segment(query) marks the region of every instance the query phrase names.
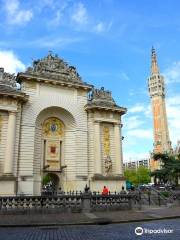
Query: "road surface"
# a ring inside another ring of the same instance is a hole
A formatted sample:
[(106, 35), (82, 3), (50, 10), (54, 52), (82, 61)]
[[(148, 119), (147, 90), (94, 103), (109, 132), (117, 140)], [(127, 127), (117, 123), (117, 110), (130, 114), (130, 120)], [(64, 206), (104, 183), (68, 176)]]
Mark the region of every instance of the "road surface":
[[(22, 227), (0, 228), (0, 240), (125, 240), (144, 239), (148, 240), (149, 239), (178, 240), (180, 239), (180, 219), (173, 219), (169, 220), (162, 220), (146, 222), (118, 224), (100, 225), (64, 226), (51, 227), (53, 226), (45, 227)], [(138, 226), (141, 229), (136, 229), (137, 233), (136, 235), (135, 230)], [(138, 236), (137, 234), (142, 234)]]

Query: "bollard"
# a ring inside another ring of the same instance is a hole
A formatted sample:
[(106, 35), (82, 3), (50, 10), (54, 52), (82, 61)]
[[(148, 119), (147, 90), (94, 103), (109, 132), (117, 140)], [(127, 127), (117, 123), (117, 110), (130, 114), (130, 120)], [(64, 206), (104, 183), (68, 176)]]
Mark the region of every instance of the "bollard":
[(131, 195), (128, 200), (129, 211), (130, 210), (132, 209), (132, 200)]
[(82, 195), (82, 211), (85, 212), (90, 212), (91, 208), (91, 200), (92, 194), (89, 187), (88, 188), (87, 183), (84, 189), (84, 191)]
[(91, 208), (91, 193), (83, 193), (82, 198), (82, 211), (85, 212), (90, 212)]
[(151, 201), (150, 197), (151, 193), (152, 192), (148, 191), (148, 197), (149, 207), (151, 203)]
[(141, 202), (142, 204), (141, 199), (141, 192), (139, 190), (138, 203), (138, 209), (141, 210), (142, 209)]
[(160, 197), (160, 193), (158, 193), (158, 202), (160, 207), (161, 205), (160, 199), (161, 201)]

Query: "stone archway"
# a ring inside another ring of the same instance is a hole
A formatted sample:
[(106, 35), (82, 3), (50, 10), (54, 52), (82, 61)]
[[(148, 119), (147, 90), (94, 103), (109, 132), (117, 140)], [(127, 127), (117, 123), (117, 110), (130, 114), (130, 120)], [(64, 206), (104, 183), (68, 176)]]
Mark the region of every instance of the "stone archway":
[[(75, 119), (72, 114), (65, 109), (58, 107), (52, 106), (41, 111), (37, 117), (35, 124), (35, 133), (34, 164), (33, 166), (34, 170), (34, 176), (36, 180), (34, 187), (35, 191), (37, 195), (42, 191), (43, 185), (42, 180), (47, 173), (52, 173), (58, 176), (59, 180), (59, 185), (63, 190), (66, 183), (68, 169), (72, 170), (71, 169), (71, 156), (75, 154), (75, 136), (76, 124)], [(46, 158), (46, 154), (50, 155), (50, 158)], [(68, 147), (71, 146), (71, 148)]]
[(52, 173), (46, 173), (48, 174), (44, 174), (42, 182), (43, 183), (42, 186), (42, 194), (43, 192), (45, 196), (45, 194), (49, 194), (53, 195), (57, 192), (60, 185), (60, 180), (58, 176), (56, 174)]

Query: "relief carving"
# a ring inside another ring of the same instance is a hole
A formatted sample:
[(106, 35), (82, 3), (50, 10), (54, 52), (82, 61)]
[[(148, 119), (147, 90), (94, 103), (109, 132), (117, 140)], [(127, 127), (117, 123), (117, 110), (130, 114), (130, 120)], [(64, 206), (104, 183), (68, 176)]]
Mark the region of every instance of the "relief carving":
[(66, 80), (74, 82), (82, 82), (81, 78), (76, 69), (74, 66), (69, 66), (66, 62), (59, 58), (57, 54), (53, 55), (52, 52), (48, 52), (50, 53), (45, 57), (41, 59), (35, 60), (33, 62), (33, 66), (27, 68), (26, 73), (28, 73), (38, 75), (43, 75), (50, 78), (57, 79), (57, 80), (60, 79), (66, 78)]
[(46, 119), (43, 124), (42, 130), (44, 141), (44, 158), (45, 166), (46, 166), (48, 170), (59, 170), (60, 168), (61, 157), (62, 147), (62, 143), (64, 132), (64, 125), (60, 119), (53, 117)]
[(7, 85), (13, 88), (16, 88), (16, 82), (15, 80), (16, 78), (14, 74), (11, 74), (4, 72), (4, 68), (0, 68), (0, 84)]
[(57, 118), (53, 117), (54, 118), (50, 118), (45, 121), (43, 125), (43, 133), (44, 137), (53, 137), (51, 136), (58, 137), (62, 137), (63, 133), (63, 130), (64, 126), (62, 122)]
[(108, 127), (104, 127), (103, 131), (104, 133), (104, 152), (106, 156), (110, 155), (110, 132)]
[(57, 140), (48, 140), (46, 146), (46, 164), (50, 166), (49, 167), (48, 170), (57, 169), (61, 168), (60, 167), (60, 153), (61, 155), (60, 142)]
[(96, 89), (94, 88), (91, 93), (90, 92), (88, 99), (89, 97), (89, 103), (92, 103), (97, 105), (108, 106), (112, 106), (110, 107), (116, 106), (114, 99), (113, 99), (110, 91), (106, 91), (103, 86), (102, 88), (101, 86), (101, 89)]
[(104, 161), (105, 171), (106, 174), (109, 173), (112, 168), (112, 161), (110, 157), (110, 131), (109, 127), (104, 127), (103, 130), (103, 136), (104, 152), (105, 157)]

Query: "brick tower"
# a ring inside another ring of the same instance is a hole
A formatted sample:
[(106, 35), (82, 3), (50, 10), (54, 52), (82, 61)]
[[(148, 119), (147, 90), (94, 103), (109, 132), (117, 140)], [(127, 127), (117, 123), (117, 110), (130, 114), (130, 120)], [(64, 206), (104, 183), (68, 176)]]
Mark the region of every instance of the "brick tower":
[[(161, 153), (170, 152), (172, 148), (171, 147), (171, 143), (170, 141), (168, 127), (166, 110), (165, 97), (165, 90), (164, 79), (162, 75), (160, 73), (159, 68), (157, 62), (157, 58), (156, 53), (154, 48), (152, 48), (151, 63), (151, 75), (148, 79), (148, 84), (149, 92), (151, 99), (152, 110), (153, 116), (154, 144), (153, 153)], [(154, 161), (152, 158), (151, 163), (151, 170), (159, 169), (160, 165), (159, 161)]]

